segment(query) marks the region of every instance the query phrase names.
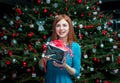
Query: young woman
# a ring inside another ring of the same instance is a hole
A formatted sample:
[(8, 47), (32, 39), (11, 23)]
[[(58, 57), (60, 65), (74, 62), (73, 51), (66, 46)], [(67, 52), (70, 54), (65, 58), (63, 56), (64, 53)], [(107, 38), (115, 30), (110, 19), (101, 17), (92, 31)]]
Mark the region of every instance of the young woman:
[(80, 46), (76, 41), (74, 30), (71, 19), (70, 18), (70, 17), (64, 14), (60, 14), (62, 15), (58, 15), (55, 19), (53, 23), (53, 32), (51, 36), (50, 41), (56, 40), (58, 39), (64, 42), (64, 44), (72, 50), (72, 56), (73, 54), (72, 58), (69, 52), (64, 60), (63, 64), (57, 63), (56, 61), (46, 58), (42, 58), (39, 62), (40, 67), (44, 67), (44, 61), (46, 61), (46, 70), (45, 79), (45, 83), (72, 83), (71, 75), (74, 75), (72, 76), (76, 77), (80, 75), (81, 59), (81, 50)]

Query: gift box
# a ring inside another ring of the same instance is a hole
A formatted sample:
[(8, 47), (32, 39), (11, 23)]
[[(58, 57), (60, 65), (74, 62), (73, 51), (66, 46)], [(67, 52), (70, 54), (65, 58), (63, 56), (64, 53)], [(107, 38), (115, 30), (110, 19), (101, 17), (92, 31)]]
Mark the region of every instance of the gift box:
[(45, 51), (45, 56), (47, 56), (52, 59), (59, 63), (63, 63), (63, 59), (67, 56), (68, 52), (68, 48), (66, 47), (62, 41), (58, 40), (53, 40), (55, 41), (52, 41), (46, 44), (47, 46), (46, 53)]

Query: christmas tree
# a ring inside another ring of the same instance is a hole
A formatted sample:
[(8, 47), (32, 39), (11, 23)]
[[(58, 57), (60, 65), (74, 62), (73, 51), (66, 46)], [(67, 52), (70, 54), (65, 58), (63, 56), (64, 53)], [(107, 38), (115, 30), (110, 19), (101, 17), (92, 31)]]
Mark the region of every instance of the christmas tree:
[(74, 83), (117, 83), (120, 79), (119, 73), (120, 63), (120, 31), (114, 29), (112, 15), (100, 10), (100, 6), (99, 5), (103, 2), (96, 0), (43, 0), (30, 0), (32, 4), (17, 4), (12, 8), (14, 12), (12, 13), (5, 13), (1, 19), (0, 20), (0, 82), (6, 82), (6, 80), (19, 83), (20, 82), (32, 81), (35, 82), (41, 82), (42, 78), (44, 77), (44, 73), (42, 73), (38, 67), (38, 62), (41, 57), (43, 50), (46, 48), (45, 43), (51, 34), (52, 24), (55, 17), (59, 14), (64, 13), (70, 16), (72, 20), (77, 38), (77, 42), (81, 45), (82, 52), (82, 56), (81, 73), (79, 77), (77, 79), (73, 78)]

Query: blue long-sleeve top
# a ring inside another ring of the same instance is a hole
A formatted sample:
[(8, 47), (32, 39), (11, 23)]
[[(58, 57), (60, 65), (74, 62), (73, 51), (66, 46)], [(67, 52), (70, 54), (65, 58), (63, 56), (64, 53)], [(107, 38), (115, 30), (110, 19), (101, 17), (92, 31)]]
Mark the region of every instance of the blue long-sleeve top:
[[(55, 67), (53, 64), (53, 60), (48, 60), (46, 65), (47, 67), (45, 78), (45, 83), (72, 83), (71, 76), (67, 71), (65, 68)], [(72, 76), (76, 77), (80, 75), (81, 60), (81, 48), (79, 44), (75, 42), (72, 42), (71, 49), (72, 49), (73, 57), (70, 56), (70, 53), (68, 53), (66, 60), (66, 64), (67, 64), (75, 69), (75, 74)]]

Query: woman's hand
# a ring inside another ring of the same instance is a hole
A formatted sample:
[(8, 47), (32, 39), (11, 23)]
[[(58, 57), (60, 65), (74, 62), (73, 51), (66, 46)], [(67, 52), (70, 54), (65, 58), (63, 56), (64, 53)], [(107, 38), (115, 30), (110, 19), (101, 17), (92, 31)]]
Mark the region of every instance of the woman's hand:
[(39, 61), (39, 65), (42, 67), (44, 67), (44, 63), (46, 63), (48, 59), (49, 60), (51, 58), (44, 56), (46, 57), (42, 57)]
[(66, 59), (64, 57), (63, 64), (60, 64), (54, 61), (53, 60), (53, 65), (57, 67), (61, 67), (62, 69), (62, 67), (66, 69), (67, 70), (69, 74), (74, 75), (75, 73), (75, 69), (66, 64)]
[(63, 62), (62, 64), (58, 63), (55, 61), (53, 61), (53, 65), (57, 67), (65, 67), (66, 63), (66, 57), (65, 59), (64, 57)]

